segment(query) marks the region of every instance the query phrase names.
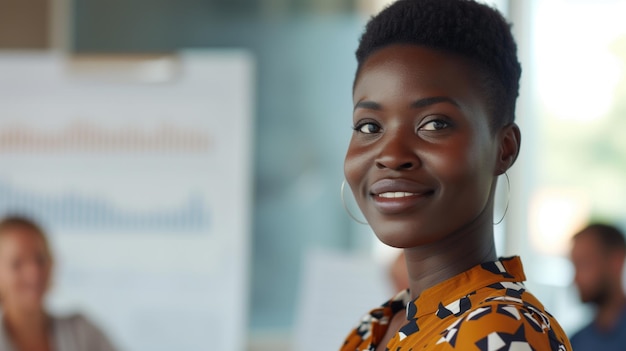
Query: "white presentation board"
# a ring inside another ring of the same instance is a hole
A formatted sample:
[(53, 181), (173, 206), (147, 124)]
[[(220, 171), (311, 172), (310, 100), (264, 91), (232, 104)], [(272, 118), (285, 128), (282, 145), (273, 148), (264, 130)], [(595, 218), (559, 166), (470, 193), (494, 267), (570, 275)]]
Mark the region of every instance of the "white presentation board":
[(56, 274), (49, 307), (58, 313), (81, 311), (101, 325), (121, 348), (126, 351), (219, 350), (244, 350), (246, 324), (251, 190), (251, 130), (253, 107), (253, 61), (246, 52), (234, 51), (189, 51), (172, 58), (138, 58), (110, 57), (70, 58), (54, 53), (0, 53), (0, 215), (16, 212), (33, 216), (48, 229), (56, 256)]

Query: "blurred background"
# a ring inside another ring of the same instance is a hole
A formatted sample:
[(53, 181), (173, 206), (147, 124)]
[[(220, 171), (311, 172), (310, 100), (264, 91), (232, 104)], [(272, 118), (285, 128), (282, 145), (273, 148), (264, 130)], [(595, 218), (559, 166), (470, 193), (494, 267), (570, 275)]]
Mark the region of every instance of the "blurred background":
[[(344, 153), (351, 134), (351, 86), (356, 64), (354, 53), (365, 21), (390, 1), (369, 0), (0, 0), (0, 214), (18, 211), (32, 216), (48, 228), (58, 261), (50, 305), (56, 311), (82, 310), (97, 321), (124, 350), (335, 350), (361, 315), (394, 294), (387, 272), (397, 251), (381, 246), (367, 227), (351, 221), (342, 207), (339, 194)], [(496, 217), (511, 199), (504, 222), (496, 227), (499, 255), (522, 255), (529, 286), (570, 334), (589, 319), (590, 311), (581, 306), (572, 283), (573, 271), (567, 257), (570, 236), (589, 220), (607, 220), (626, 228), (626, 51), (626, 1), (614, 0), (486, 1), (500, 9), (514, 25), (523, 74), (517, 117), (523, 133), (522, 154), (510, 173), (511, 193), (499, 190)]]

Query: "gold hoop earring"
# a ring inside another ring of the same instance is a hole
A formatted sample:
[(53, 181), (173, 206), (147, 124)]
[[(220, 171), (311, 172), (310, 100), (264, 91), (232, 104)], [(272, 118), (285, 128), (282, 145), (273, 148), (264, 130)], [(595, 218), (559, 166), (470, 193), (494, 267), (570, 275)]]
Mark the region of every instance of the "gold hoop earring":
[(345, 178), (342, 182), (340, 190), (340, 195), (343, 207), (349, 216), (349, 217), (359, 224), (368, 225), (369, 223), (365, 221), (362, 221), (356, 218), (349, 209), (346, 203), (344, 196), (345, 185), (346, 183)]
[(508, 175), (505, 170), (504, 174), (507, 182), (507, 198), (505, 208), (502, 217), (496, 222), (492, 224), (494, 225), (499, 225), (504, 219), (507, 213), (509, 205), (510, 197), (510, 180)]

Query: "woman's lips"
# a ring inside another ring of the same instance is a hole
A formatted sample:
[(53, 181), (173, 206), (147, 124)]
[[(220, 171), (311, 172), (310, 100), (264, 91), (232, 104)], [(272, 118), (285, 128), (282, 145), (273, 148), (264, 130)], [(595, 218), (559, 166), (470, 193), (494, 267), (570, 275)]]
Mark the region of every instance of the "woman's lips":
[(389, 198), (398, 198), (412, 196), (417, 194), (409, 192), (386, 192), (377, 195), (378, 197)]
[(370, 193), (374, 201), (375, 206), (382, 214), (399, 214), (417, 205), (429, 196), (433, 194), (434, 190), (424, 185), (410, 180), (402, 179), (383, 179), (373, 183), (370, 189)]

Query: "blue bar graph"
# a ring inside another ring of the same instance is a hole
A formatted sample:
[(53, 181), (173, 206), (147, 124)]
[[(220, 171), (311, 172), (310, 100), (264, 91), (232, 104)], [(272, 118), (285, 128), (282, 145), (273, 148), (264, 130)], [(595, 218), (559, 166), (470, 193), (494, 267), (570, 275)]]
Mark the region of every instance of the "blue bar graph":
[(156, 210), (132, 211), (119, 208), (105, 200), (74, 192), (69, 192), (58, 195), (45, 195), (14, 187), (9, 183), (0, 179), (0, 215), (17, 214), (31, 216), (47, 226), (52, 225), (59, 228), (78, 229), (93, 231), (109, 231), (158, 232), (162, 231), (181, 233), (200, 232), (206, 232), (208, 225), (208, 213), (203, 196), (199, 194), (190, 194), (185, 202), (172, 208)]

